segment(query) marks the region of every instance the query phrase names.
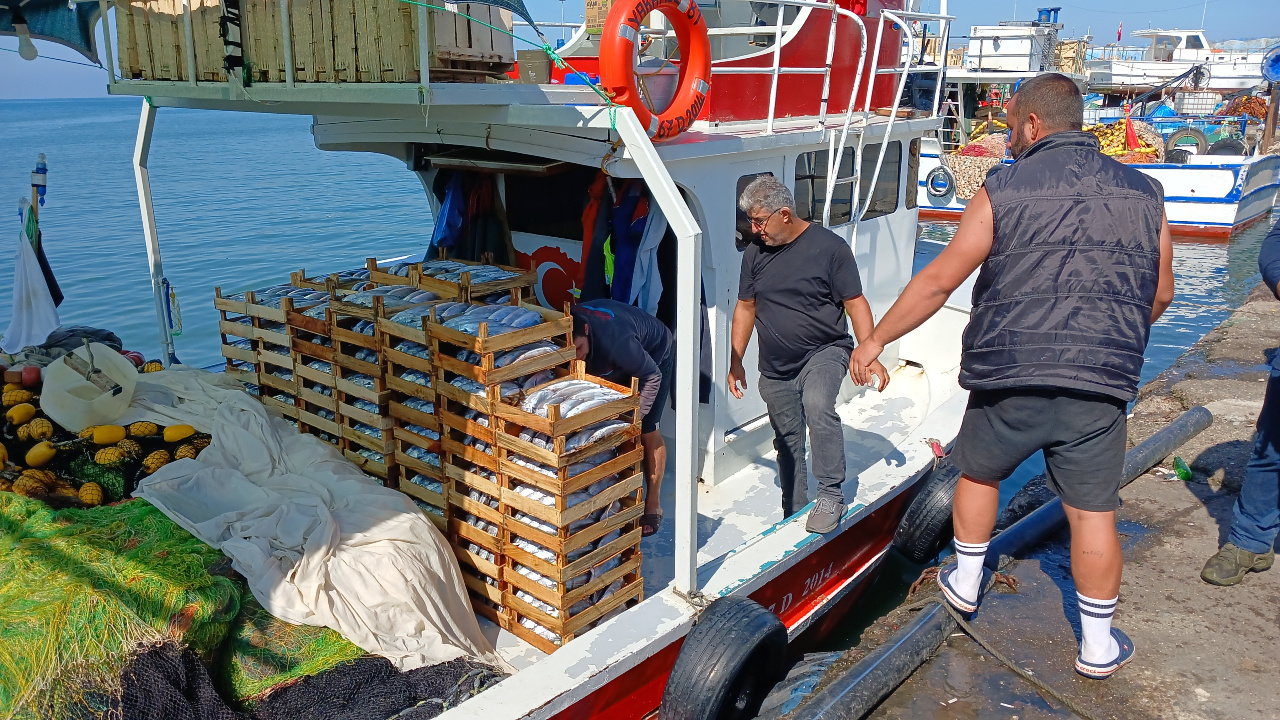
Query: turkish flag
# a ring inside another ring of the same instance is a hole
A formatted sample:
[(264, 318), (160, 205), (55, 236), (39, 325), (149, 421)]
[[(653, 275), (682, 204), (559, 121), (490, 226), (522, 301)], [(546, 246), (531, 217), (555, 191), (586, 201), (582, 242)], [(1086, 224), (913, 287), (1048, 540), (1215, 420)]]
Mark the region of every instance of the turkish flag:
[(1121, 40), (1123, 24), (1121, 20), (1117, 32), (1117, 42), (1120, 42)]

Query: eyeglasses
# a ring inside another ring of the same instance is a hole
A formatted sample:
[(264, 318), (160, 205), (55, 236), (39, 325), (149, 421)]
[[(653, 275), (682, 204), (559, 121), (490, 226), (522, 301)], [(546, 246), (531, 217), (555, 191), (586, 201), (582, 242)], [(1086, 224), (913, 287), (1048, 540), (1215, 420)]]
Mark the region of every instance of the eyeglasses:
[(769, 219), (781, 209), (781, 207), (772, 212), (761, 220), (762, 219), (753, 218), (749, 217), (750, 224), (753, 231), (763, 230)]

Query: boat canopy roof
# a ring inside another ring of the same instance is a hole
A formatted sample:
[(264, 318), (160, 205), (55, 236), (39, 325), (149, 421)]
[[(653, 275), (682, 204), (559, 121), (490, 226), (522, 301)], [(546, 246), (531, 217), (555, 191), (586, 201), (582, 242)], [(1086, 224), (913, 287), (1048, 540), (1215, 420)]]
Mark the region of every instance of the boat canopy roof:
[(15, 8), (25, 20), (31, 37), (59, 44), (75, 50), (91, 61), (100, 64), (94, 27), (100, 16), (100, 4), (96, 2), (75, 2), (69, 3), (65, 0), (28, 0), (20, 5), (15, 2), (7, 6), (0, 4), (0, 36), (13, 36), (17, 34), (14, 25)]

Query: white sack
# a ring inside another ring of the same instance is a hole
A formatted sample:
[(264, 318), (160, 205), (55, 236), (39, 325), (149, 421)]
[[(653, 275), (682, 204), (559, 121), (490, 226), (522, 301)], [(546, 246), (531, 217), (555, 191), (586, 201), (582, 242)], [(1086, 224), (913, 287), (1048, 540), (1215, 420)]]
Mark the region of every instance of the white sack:
[(29, 202), (24, 202), (22, 215), (23, 229), (19, 231), (14, 267), (11, 322), (0, 343), (0, 349), (7, 353), (16, 353), (29, 346), (40, 346), (60, 324), (59, 316), (40, 267), (36, 254), (27, 235), (26, 228), (30, 211)]
[[(212, 425), (213, 443), (195, 459), (177, 460), (142, 480), (134, 495), (146, 499), (187, 530), (230, 557), (263, 607), (286, 622), (333, 628), (362, 649), (387, 658), (402, 671), (466, 656), (501, 665), (476, 623), (455, 558), (442, 535), (405, 494), (379, 485), (318, 438), (301, 434), (279, 418), (271, 418), (247, 393), (222, 391)], [(199, 373), (174, 373), (165, 384), (198, 380)]]

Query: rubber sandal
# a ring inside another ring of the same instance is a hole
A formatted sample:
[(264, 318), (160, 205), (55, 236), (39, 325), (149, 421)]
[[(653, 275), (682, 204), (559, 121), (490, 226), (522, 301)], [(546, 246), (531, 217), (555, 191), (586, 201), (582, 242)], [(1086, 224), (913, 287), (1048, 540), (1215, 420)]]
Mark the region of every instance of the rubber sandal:
[[(642, 527), (642, 537), (649, 537), (656, 534), (661, 528), (662, 521), (664, 516), (662, 512), (643, 514), (640, 519), (640, 524)], [(648, 529), (652, 527), (652, 532)]]
[(959, 569), (954, 564), (939, 571), (937, 577), (938, 583), (947, 602), (954, 608), (962, 613), (971, 614), (977, 610), (982, 598), (982, 588), (986, 587), (992, 575), (992, 571), (984, 566), (982, 570), (982, 578), (980, 583), (978, 599), (971, 601), (963, 597), (958, 593), (951, 584), (951, 577)]
[(1075, 664), (1076, 671), (1082, 676), (1093, 679), (1105, 679), (1109, 677), (1117, 670), (1125, 665), (1133, 658), (1135, 651), (1134, 644), (1126, 634), (1113, 626), (1111, 630), (1111, 637), (1116, 640), (1119, 650), (1117, 658), (1107, 663), (1096, 664), (1084, 661), (1078, 654)]

